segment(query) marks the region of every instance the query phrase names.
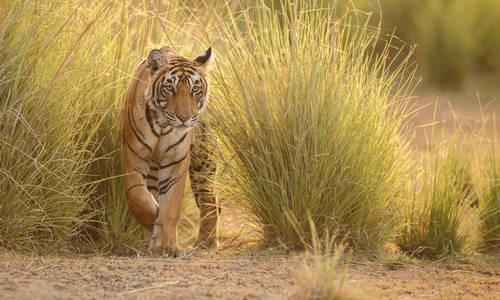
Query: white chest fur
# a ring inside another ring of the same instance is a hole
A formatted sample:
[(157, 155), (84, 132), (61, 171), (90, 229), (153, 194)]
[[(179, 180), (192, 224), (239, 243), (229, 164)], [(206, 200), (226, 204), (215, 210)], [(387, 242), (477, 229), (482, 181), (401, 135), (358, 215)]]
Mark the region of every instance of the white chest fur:
[(183, 157), (186, 155), (191, 143), (191, 135), (192, 127), (174, 127), (168, 126), (162, 129), (162, 134), (159, 138), (153, 154), (153, 160), (161, 162), (164, 161), (174, 161)]

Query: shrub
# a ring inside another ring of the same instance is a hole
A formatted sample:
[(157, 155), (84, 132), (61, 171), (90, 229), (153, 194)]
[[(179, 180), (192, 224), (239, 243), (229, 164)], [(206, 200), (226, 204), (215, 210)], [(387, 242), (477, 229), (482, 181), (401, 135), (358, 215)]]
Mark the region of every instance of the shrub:
[(487, 157), (486, 168), (486, 172), (485, 176), (486, 180), (483, 193), (479, 202), (480, 215), (480, 223), (486, 248), (500, 248), (500, 157), (493, 145)]
[(475, 248), (477, 242), (474, 232), (474, 225), (470, 217), (473, 213), (470, 207), (476, 200), (476, 194), (472, 186), (471, 177), (471, 158), (467, 156), (464, 145), (459, 142), (460, 138), (457, 134), (446, 141), (442, 137), (443, 142), (434, 150), (427, 150), (423, 155), (420, 165), (422, 166), (418, 176), (413, 183), (414, 187), (413, 198), (404, 211), (405, 225), (401, 234), (396, 241), (403, 251), (412, 255), (422, 256), (429, 258), (439, 258), (456, 254), (468, 254)]
[(500, 28), (500, 2), (492, 0), (479, 0), (475, 2), (477, 6), (477, 17), (475, 27), (475, 31), (477, 35), (477, 43), (478, 59), (481, 66), (488, 70), (496, 70), (500, 69), (500, 50), (500, 36), (498, 33), (498, 28)]
[[(0, 5), (2, 18), (0, 41), (0, 67), (1, 71), (0, 88), (0, 190), (0, 246), (11, 249), (42, 252), (60, 247), (78, 236), (97, 212), (88, 209), (87, 194), (92, 193), (96, 186), (87, 182), (85, 174), (95, 159), (94, 154), (87, 149), (91, 141), (78, 133), (96, 129), (96, 124), (84, 117), (87, 107), (85, 98), (69, 85), (60, 88), (54, 87), (54, 81), (60, 78), (55, 75), (61, 57), (55, 58), (50, 51), (53, 41), (45, 39), (46, 30), (50, 23), (56, 21), (56, 17), (49, 20), (43, 18), (44, 12), (38, 11), (35, 4), (18, 1), (4, 2)], [(55, 7), (49, 5), (47, 9), (58, 15), (65, 6)]]
[[(128, 211), (121, 182), (120, 153), (121, 108), (125, 92), (135, 68), (149, 50), (166, 39), (157, 17), (148, 3), (127, 3), (91, 1), (83, 7), (79, 1), (25, 1), (15, 0), (0, 3), (0, 14), (4, 20), (0, 26), (0, 116), (0, 247), (30, 251), (58, 250), (70, 240), (83, 240), (97, 251), (127, 251), (139, 248), (140, 231)], [(196, 33), (202, 30), (189, 20), (195, 17), (179, 3), (171, 3), (166, 7), (158, 7), (163, 23), (169, 21), (169, 34), (188, 53), (197, 46), (199, 52), (205, 45), (196, 44)]]
[(390, 62), (384, 52), (377, 56), (372, 52), (379, 33), (371, 30), (365, 22), (357, 23), (358, 15), (335, 20), (331, 9), (314, 10), (314, 6), (294, 8), (285, 5), (284, 12), (258, 8), (243, 13), (242, 21), (234, 19), (228, 23), (220, 23), (218, 34), (222, 45), (219, 54), (220, 68), (213, 73), (213, 107), (216, 128), (228, 156), (225, 161), (232, 161), (229, 190), (233, 199), (247, 210), (261, 226), (265, 241), (269, 244), (279, 244), (294, 249), (301, 249), (311, 244), (309, 218), (315, 223), (319, 233), (338, 232), (338, 237), (347, 240), (354, 248), (378, 248), (394, 234), (398, 199), (404, 194), (404, 179), (407, 164), (406, 145), (398, 136), (407, 113), (406, 94), (411, 87), (411, 79), (402, 76), (406, 65), (394, 66), (395, 71), (389, 71)]

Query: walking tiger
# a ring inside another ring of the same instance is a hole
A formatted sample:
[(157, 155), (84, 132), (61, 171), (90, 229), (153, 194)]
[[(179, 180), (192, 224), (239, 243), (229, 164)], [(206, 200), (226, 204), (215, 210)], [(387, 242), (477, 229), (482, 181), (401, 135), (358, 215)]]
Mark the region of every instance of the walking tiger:
[(206, 124), (201, 120), (199, 115), (207, 105), (209, 94), (208, 71), (215, 57), (210, 48), (193, 60), (181, 56), (172, 49), (167, 46), (152, 50), (138, 67), (128, 89), (123, 110), (122, 135), (122, 168), (127, 202), (132, 213), (136, 220), (152, 233), (150, 241), (150, 252), (155, 256), (166, 254), (175, 257), (183, 253), (177, 242), (177, 228), (181, 210), (181, 205), (188, 172), (191, 180), (191, 185), (201, 216), (200, 232), (195, 246), (209, 248), (217, 246), (217, 222), (219, 213), (215, 193), (209, 184), (210, 178), (215, 175), (216, 165), (208, 151), (213, 151), (214, 140)]

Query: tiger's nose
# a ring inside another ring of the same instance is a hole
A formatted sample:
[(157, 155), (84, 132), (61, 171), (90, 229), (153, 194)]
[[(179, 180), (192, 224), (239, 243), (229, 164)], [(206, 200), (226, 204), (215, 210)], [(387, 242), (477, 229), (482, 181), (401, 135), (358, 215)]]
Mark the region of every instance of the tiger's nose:
[(190, 115), (188, 114), (176, 114), (177, 118), (183, 122), (184, 122), (190, 119)]

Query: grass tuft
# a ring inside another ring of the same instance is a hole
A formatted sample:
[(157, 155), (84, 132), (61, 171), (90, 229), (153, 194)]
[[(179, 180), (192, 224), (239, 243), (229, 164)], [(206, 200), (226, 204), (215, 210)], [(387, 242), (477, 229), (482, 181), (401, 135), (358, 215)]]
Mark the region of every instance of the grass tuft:
[(413, 184), (414, 191), (410, 203), (405, 204), (404, 217), (405, 226), (397, 241), (399, 247), (407, 254), (434, 259), (460, 254), (470, 254), (474, 249), (477, 243), (474, 229), (472, 204), (477, 200), (477, 196), (472, 187), (471, 178), (471, 158), (463, 151), (466, 147), (460, 141), (461, 137), (457, 135), (447, 139), (443, 138), (439, 146), (432, 150), (428, 149), (423, 155), (420, 163), (421, 167)]
[(233, 18), (228, 25), (221, 23), (218, 34), (222, 45), (219, 57), (220, 69), (213, 73), (213, 109), (216, 129), (227, 152), (225, 160), (231, 162), (231, 184), (228, 188), (232, 198), (244, 207), (261, 227), (265, 241), (272, 246), (278, 244), (293, 249), (307, 248), (311, 246), (309, 217), (315, 223), (319, 233), (336, 232), (354, 248), (378, 248), (394, 234), (398, 199), (403, 196), (405, 171), (408, 164), (407, 145), (398, 135), (404, 124), (408, 103), (406, 95), (412, 87), (411, 78), (404, 77), (406, 64), (392, 66), (387, 54), (389, 46), (379, 55), (373, 52), (380, 31), (370, 28), (361, 14), (353, 14), (341, 19), (334, 18), (334, 9), (315, 9), (311, 1), (311, 6), (291, 7), (283, 4), (284, 11), (273, 11), (263, 8), (244, 11), (240, 19)]
[(128, 211), (122, 186), (119, 149), (120, 143), (121, 109), (125, 92), (135, 68), (149, 50), (157, 45), (164, 45), (165, 35), (160, 28), (158, 17), (169, 24), (170, 36), (185, 47), (187, 53), (201, 50), (206, 45), (197, 45), (195, 32), (200, 31), (193, 21), (194, 17), (189, 8), (173, 1), (166, 6), (151, 7), (150, 3), (88, 1), (83, 6), (81, 1), (28, 1), (14, 0), (0, 2), (0, 71), (0, 246), (11, 249), (37, 252), (58, 251), (68, 245), (82, 244), (68, 241), (79, 241), (99, 252), (132, 253), (141, 248), (141, 231)]
[(320, 242), (317, 235), (313, 228), (313, 240), (312, 253), (306, 252), (303, 257), (303, 263), (297, 268), (293, 269), (292, 273), (296, 284), (297, 291), (293, 294), (292, 299), (305, 299), (332, 300), (365, 299), (359, 291), (354, 291), (346, 286), (345, 281), (348, 265), (348, 261), (344, 263), (344, 254), (345, 246), (337, 245), (332, 244), (335, 239), (330, 239), (327, 233)]
[(488, 154), (485, 166), (487, 170), (485, 176), (486, 182), (484, 190), (479, 202), (479, 218), (486, 249), (500, 249), (500, 159), (499, 155), (493, 146), (491, 150)]

